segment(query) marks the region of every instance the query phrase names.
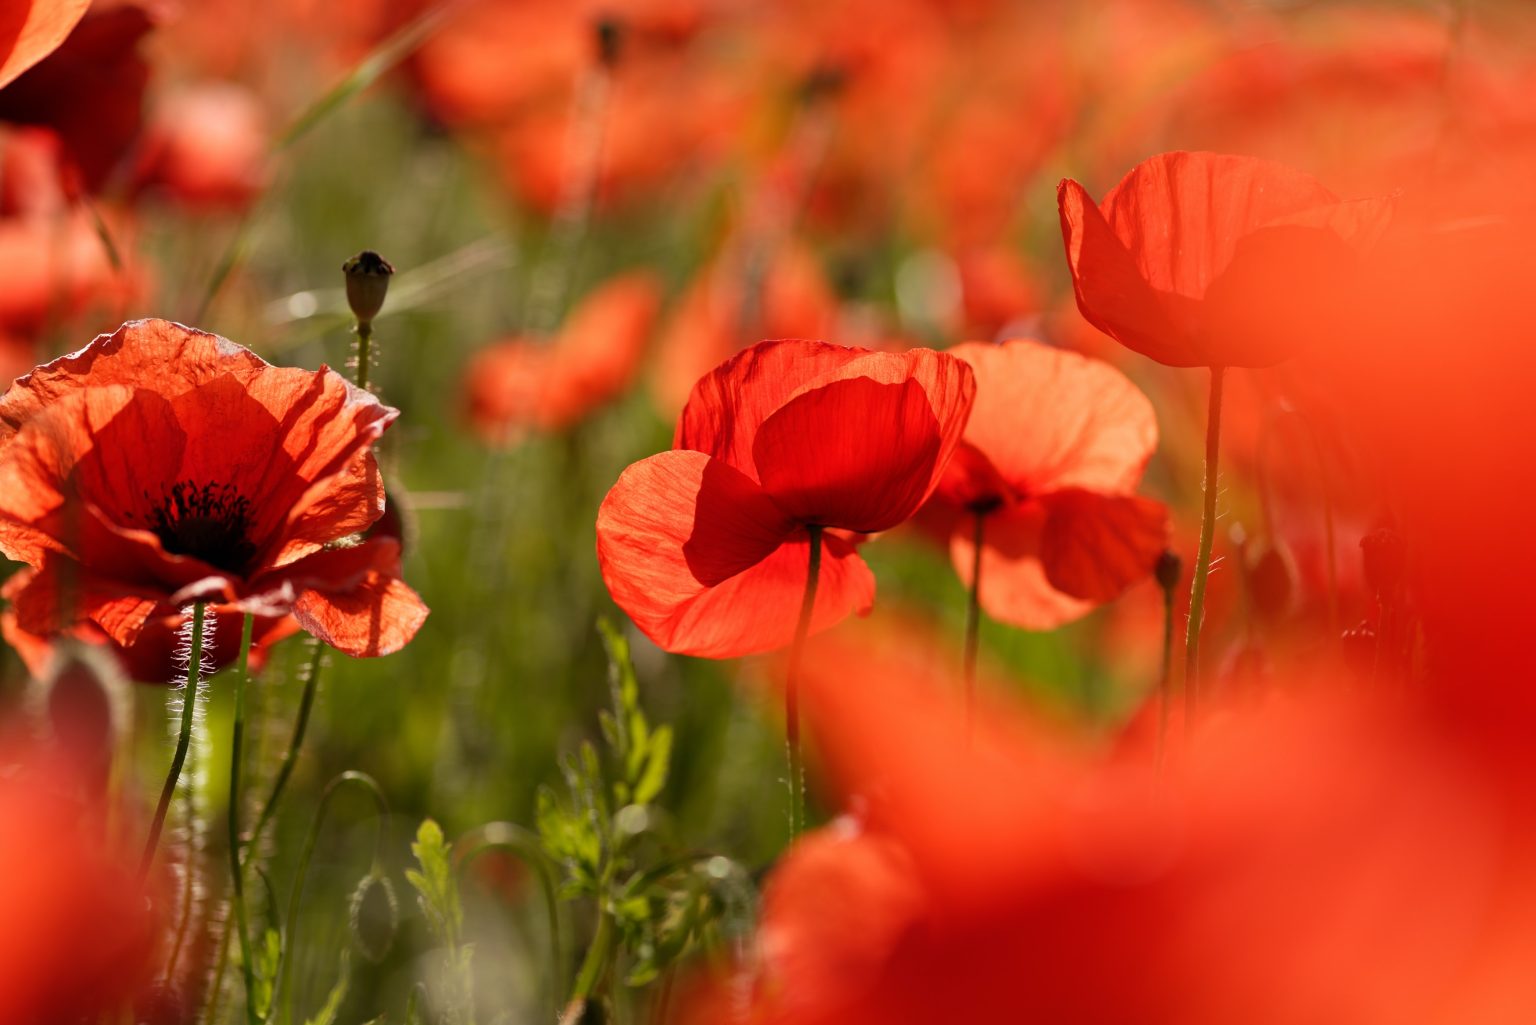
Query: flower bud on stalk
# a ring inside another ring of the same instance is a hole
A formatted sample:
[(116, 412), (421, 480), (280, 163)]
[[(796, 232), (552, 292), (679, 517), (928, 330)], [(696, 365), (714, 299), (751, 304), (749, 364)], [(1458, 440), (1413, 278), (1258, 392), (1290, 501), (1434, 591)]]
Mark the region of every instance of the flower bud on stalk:
[(348, 304), (356, 319), (356, 332), (358, 339), (356, 370), (356, 384), (367, 391), (371, 357), (372, 321), (380, 312), (387, 294), (390, 276), (394, 273), (394, 267), (373, 250), (364, 250), (342, 264)]

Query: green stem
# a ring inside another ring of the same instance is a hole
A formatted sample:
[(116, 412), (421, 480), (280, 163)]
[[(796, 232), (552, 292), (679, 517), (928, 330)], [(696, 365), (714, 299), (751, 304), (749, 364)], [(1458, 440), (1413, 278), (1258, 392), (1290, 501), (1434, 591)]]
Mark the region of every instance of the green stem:
[(823, 527), (812, 525), (807, 528), (809, 536), (809, 553), (806, 583), (790, 653), (785, 692), (786, 728), (790, 798), (790, 840), (797, 838), (804, 826), (804, 773), (799, 724), (799, 675), (804, 646), (811, 624), (820, 569)]
[(246, 1019), (254, 1025), (258, 1020), (252, 997), (255, 983), (249, 940), (244, 893), (243, 867), (239, 827), (245, 722), (245, 700), (248, 681), (249, 655), (253, 637), (254, 617), (248, 612), (242, 616), (242, 629), (235, 683), (228, 816), (228, 841), (235, 923), (241, 956), (242, 971), (246, 997)]
[(301, 903), (308, 870), (325, 816), (331, 802), (343, 786), (352, 782), (368, 791), (377, 806), (379, 824), (375, 839), (374, 867), (378, 867), (382, 861), (384, 846), (384, 826), (389, 814), (388, 802), (378, 783), (366, 773), (350, 770), (333, 778), (323, 791), (303, 847), (285, 917), (280, 968), (272, 1005), (275, 1010), (277, 995), (281, 994), (284, 1001), (284, 1021), (292, 1021), (292, 994), (290, 980), (295, 940), (298, 909)]
[(968, 596), (963, 668), (966, 737), (968, 741), (973, 732), (975, 711), (976, 667), (979, 645), (980, 608), (979, 595), (986, 514), (978, 509), (974, 513), (973, 554), (971, 573), (971, 582)]
[(197, 601), (194, 605), (190, 659), (185, 687), (179, 735), (171, 766), (164, 784), (141, 858), (138, 875), (141, 884), (147, 878), (152, 865), (170, 803), (175, 791), (187, 754), (191, 738), (202, 665), (205, 609), (204, 603)]
[(364, 391), (369, 390), (369, 376), (370, 362), (372, 357), (371, 348), (373, 329), (371, 320), (366, 322), (359, 320), (354, 327), (357, 338), (356, 372), (355, 376), (357, 387)]
[(1205, 596), (1215, 529), (1220, 422), (1225, 367), (1211, 367), (1205, 454), (1202, 522), (1196, 563), (1194, 571), (1186, 636), (1185, 685), (1188, 717), (1192, 725), (1198, 701), (1199, 679), (1199, 645)]
[[(560, 1017), (558, 1025), (574, 1025), (582, 1019), (587, 1003), (604, 973), (613, 944), (615, 924), (612, 912), (605, 907), (600, 909), (596, 932), (578, 973), (570, 999)], [(607, 900), (608, 884), (599, 888), (603, 900)]]
[(325, 647), (318, 639), (311, 639), (312, 654), (291, 739), (273, 783), (271, 791), (259, 814), (255, 825), (244, 842), (247, 857), (258, 842), (265, 828), (273, 816), (294, 768), (305, 737), (312, 708), (315, 700)]

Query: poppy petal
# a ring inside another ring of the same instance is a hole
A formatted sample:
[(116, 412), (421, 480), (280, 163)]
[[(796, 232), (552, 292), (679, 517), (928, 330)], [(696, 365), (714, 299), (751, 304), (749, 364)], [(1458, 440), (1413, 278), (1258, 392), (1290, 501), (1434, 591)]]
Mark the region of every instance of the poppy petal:
[(412, 639), (427, 617), (429, 610), (418, 594), (397, 576), (374, 572), (366, 575), (360, 583), (345, 591), (305, 590), (294, 603), (293, 616), (301, 627), (325, 643), (353, 657), (378, 657), (396, 652)]
[(982, 451), (1013, 490), (1024, 495), (1038, 495), (1069, 486), (1114, 493), (1134, 490), (1158, 441), (1157, 419), (1148, 398), (1121, 372), (1109, 364), (1031, 340), (1016, 339), (997, 345), (965, 343), (947, 351), (973, 366), (978, 382), (976, 402), (965, 431), (965, 442)]
[(0, 88), (6, 85), (61, 45), (90, 7), (90, 0), (23, 0), (19, 3), (6, 5), (7, 10), (0, 13)]
[[(1061, 592), (1050, 584), (1040, 558), (1042, 534), (1048, 511), (1042, 502), (1034, 501), (1010, 506), (986, 516), (983, 538), (979, 604), (993, 620), (1029, 630), (1046, 631), (1083, 617), (1094, 605)], [(972, 530), (962, 528), (950, 536), (950, 552), (954, 567), (967, 588), (971, 586), (975, 549)]]
[(1136, 496), (1105, 495), (1079, 489), (1069, 489), (1047, 496), (1043, 501), (1047, 512), (1040, 539), (1041, 561), (1049, 585), (1069, 596), (1101, 604), (1117, 598), (1127, 587), (1148, 576), (1167, 545), (1169, 528), (1166, 508), (1154, 500)]
[[(603, 502), (597, 521), (597, 550), (603, 576), (614, 599), (644, 633), (668, 652), (724, 659), (776, 649), (790, 643), (804, 590), (809, 556), (808, 539), (753, 482), (724, 463), (696, 452), (675, 450), (654, 456), (628, 467)], [(850, 540), (826, 533), (811, 630), (829, 628), (851, 612), (867, 610), (873, 600), (874, 580)]]
[(857, 359), (862, 351), (825, 342), (788, 339), (759, 342), (719, 365), (697, 382), (680, 418), (672, 447), (703, 452), (723, 461), (757, 481), (757, 474), (752, 455), (757, 428), (809, 381), (815, 380)]
[(1075, 181), (1063, 180), (1058, 187), (1058, 202), (1061, 225), (1078, 308), (1091, 324), (1135, 351), (1170, 366), (1200, 366), (1199, 358), (1180, 342), (1181, 334), (1160, 294), (1150, 286), (1132, 256), (1086, 191)]
[(115, 641), (125, 646), (131, 645), (160, 604), (157, 596), (137, 593), (125, 585), (93, 575), (72, 560), (58, 556), (50, 556), (14, 590), (8, 589), (6, 596), (11, 602), (19, 628), (27, 633), (45, 637), (62, 632), (81, 620), (92, 620)]

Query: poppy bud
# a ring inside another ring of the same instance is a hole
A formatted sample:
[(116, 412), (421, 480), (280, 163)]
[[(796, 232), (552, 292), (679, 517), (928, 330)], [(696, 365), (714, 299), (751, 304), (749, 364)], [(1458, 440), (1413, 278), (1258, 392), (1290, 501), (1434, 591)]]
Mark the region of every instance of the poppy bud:
[(375, 251), (365, 250), (343, 263), (347, 301), (360, 326), (370, 324), (382, 308), (387, 292), (390, 278), (395, 269)]
[(1179, 556), (1170, 550), (1165, 550), (1157, 559), (1154, 569), (1154, 575), (1161, 589), (1169, 593), (1178, 585), (1182, 572), (1182, 561)]
[(1402, 577), (1406, 559), (1406, 549), (1402, 537), (1392, 527), (1384, 526), (1373, 530), (1360, 540), (1365, 578), (1379, 598), (1395, 590)]
[(1246, 583), (1254, 612), (1262, 621), (1271, 622), (1281, 619), (1290, 610), (1294, 588), (1294, 574), (1290, 559), (1282, 549), (1270, 546), (1263, 549), (1247, 566)]
[(617, 63), (622, 51), (624, 28), (622, 22), (612, 15), (604, 14), (596, 18), (594, 26), (597, 59), (602, 66), (612, 69)]
[(61, 640), (48, 673), (40, 683), (36, 703), (41, 721), (55, 745), (83, 770), (84, 776), (92, 786), (105, 787), (118, 738), (126, 718), (125, 704), (128, 699), (121, 675), (113, 659), (83, 645)]
[(388, 953), (393, 943), (398, 924), (398, 907), (396, 897), (388, 878), (377, 871), (364, 878), (353, 892), (350, 904), (349, 924), (354, 944), (363, 957), (374, 963), (380, 963)]

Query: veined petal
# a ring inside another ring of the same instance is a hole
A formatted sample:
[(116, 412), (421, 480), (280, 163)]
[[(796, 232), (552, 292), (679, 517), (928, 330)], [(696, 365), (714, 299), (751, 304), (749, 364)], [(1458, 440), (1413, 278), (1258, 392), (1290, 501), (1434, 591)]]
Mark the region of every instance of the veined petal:
[[(719, 659), (781, 648), (791, 641), (808, 572), (808, 538), (756, 484), (724, 463), (697, 452), (673, 450), (642, 461), (627, 469), (605, 499), (597, 520), (597, 549), (603, 576), (613, 598), (647, 636), (668, 651)], [(811, 629), (825, 629), (854, 611), (867, 610), (873, 598), (873, 577), (848, 540), (827, 534)]]
[(1040, 558), (1048, 584), (1066, 595), (1100, 604), (1117, 598), (1126, 588), (1149, 575), (1168, 543), (1168, 509), (1152, 499), (1131, 495), (1106, 495), (1079, 489), (1067, 489), (1043, 498), (1047, 512), (1040, 539)]
[(970, 341), (947, 351), (973, 366), (977, 380), (977, 398), (965, 432), (965, 442), (979, 450), (1013, 490), (1021, 495), (1038, 495), (1064, 487), (1079, 487), (1114, 493), (1134, 489), (1158, 441), (1157, 421), (1150, 401), (1123, 373), (1106, 363), (1031, 340), (1017, 339), (994, 345)]

